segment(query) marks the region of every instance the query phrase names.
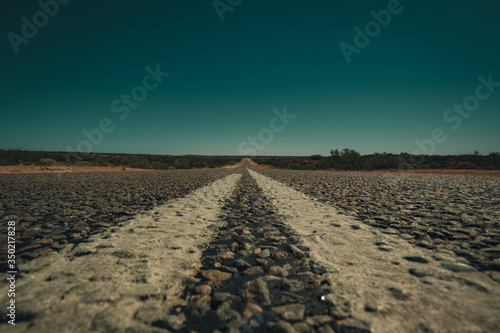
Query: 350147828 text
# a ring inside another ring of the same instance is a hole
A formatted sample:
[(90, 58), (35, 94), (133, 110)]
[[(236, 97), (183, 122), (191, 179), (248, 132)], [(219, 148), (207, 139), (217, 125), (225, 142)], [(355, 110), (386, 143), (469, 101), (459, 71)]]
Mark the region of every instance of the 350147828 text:
[(17, 275), (15, 252), (15, 221), (8, 221), (8, 233), (7, 231), (8, 239), (8, 249), (7, 253), (8, 265), (8, 269), (7, 274), (10, 274), (7, 278), (8, 284), (9, 282), (8, 296), (10, 299), (7, 309), (6, 313), (8, 318), (9, 318), (8, 323), (15, 326), (15, 313), (16, 307), (15, 302), (16, 280), (16, 273)]

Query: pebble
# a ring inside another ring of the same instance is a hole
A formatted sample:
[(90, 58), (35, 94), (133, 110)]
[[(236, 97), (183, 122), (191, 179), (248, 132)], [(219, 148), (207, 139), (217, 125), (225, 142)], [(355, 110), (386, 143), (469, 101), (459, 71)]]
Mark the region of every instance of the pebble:
[(454, 262), (444, 261), (445, 262), (441, 262), (441, 266), (446, 269), (455, 272), (466, 272), (477, 271), (471, 266), (466, 264)]
[(204, 285), (199, 285), (195, 287), (195, 289), (199, 294), (204, 295), (210, 295), (212, 290), (212, 287), (210, 285), (206, 285), (206, 284)]
[(263, 268), (259, 266), (253, 266), (255, 267), (251, 267), (243, 271), (244, 274), (252, 275), (253, 274), (263, 274), (264, 272)]
[(220, 253), (219, 252), (218, 257), (223, 260), (228, 259), (233, 259), (235, 254), (234, 252), (228, 251), (224, 251)]
[(270, 251), (267, 249), (265, 249), (260, 252), (260, 257), (265, 258), (269, 257), (270, 255)]
[(351, 319), (347, 319), (340, 322), (336, 325), (335, 331), (339, 332), (354, 333), (372, 333), (372, 331), (368, 322), (353, 318), (349, 318)]
[(368, 312), (377, 312), (378, 310), (378, 305), (376, 301), (374, 300), (370, 300), (372, 301), (368, 301), (365, 305), (364, 310)]
[(270, 305), (271, 303), (270, 293), (267, 284), (260, 278), (257, 279), (252, 281), (247, 282), (242, 286), (241, 293), (242, 298), (250, 302), (255, 301), (264, 305)]
[(210, 281), (214, 282), (218, 282), (226, 280), (230, 278), (231, 278), (232, 274), (228, 272), (224, 272), (217, 270), (214, 269), (210, 270), (205, 270), (201, 271), (201, 276)]
[(411, 295), (407, 292), (399, 288), (395, 287), (389, 287), (388, 289), (391, 293), (393, 297), (399, 300), (407, 300), (410, 296)]
[(428, 263), (429, 261), (425, 258), (421, 256), (406, 256), (402, 258), (412, 262), (424, 263)]
[(247, 303), (244, 310), (243, 311), (243, 315), (247, 318), (249, 318), (256, 313), (260, 313), (264, 311), (263, 310), (259, 305), (252, 303), (248, 302), (250, 303)]
[(286, 305), (272, 308), (272, 314), (277, 315), (283, 319), (289, 321), (298, 321), (303, 319), (306, 307), (302, 304), (290, 304)]
[(226, 301), (229, 298), (230, 294), (231, 293), (225, 292), (215, 292), (213, 295), (213, 301), (217, 303), (222, 303)]
[(269, 274), (277, 276), (284, 277), (288, 276), (288, 271), (283, 268), (279, 266), (270, 266), (268, 272), (269, 270)]

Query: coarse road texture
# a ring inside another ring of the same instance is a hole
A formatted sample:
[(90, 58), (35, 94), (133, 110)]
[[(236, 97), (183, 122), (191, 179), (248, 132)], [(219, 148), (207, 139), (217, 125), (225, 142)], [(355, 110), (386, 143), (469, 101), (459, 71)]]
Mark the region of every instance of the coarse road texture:
[[(85, 216), (87, 228), (77, 242), (67, 236), (75, 225), (73, 215), (65, 215), (66, 231), (57, 232), (59, 246), (38, 255), (33, 254), (38, 248), (25, 250), (16, 286), (16, 327), (5, 324), (8, 285), (0, 288), (1, 332), (289, 332), (500, 332), (499, 220), (498, 207), (498, 178), (411, 176), (395, 180), (376, 175), (316, 172), (290, 172), (258, 169), (247, 164), (236, 169), (172, 172), (135, 173), (138, 178), (120, 173), (114, 175), (88, 174), (72, 184), (75, 195), (69, 198), (77, 214), (84, 201), (94, 202), (99, 208)], [(66, 200), (61, 195), (71, 190), (63, 182), (21, 199), (3, 192), (8, 201), (1, 209), (9, 214), (25, 214), (17, 221), (32, 217), (40, 206), (56, 220)], [(92, 186), (113, 205), (125, 210), (139, 202), (154, 203), (132, 208), (136, 213), (125, 217), (112, 213), (91, 190)], [(51, 230), (51, 224), (35, 218), (26, 230)], [(122, 203), (121, 181), (126, 189), (140, 191), (141, 195), (129, 193), (134, 200)], [(19, 195), (33, 187), (27, 174), (25, 182), (12, 187)], [(50, 232), (38, 234), (31, 232), (25, 246), (40, 239), (51, 239)], [(42, 195), (49, 195), (49, 204), (36, 205)], [(105, 190), (110, 182), (115, 185), (110, 193)], [(103, 219), (110, 225), (95, 227)], [(469, 193), (483, 197), (466, 199)], [(388, 188), (401, 190), (390, 195)], [(444, 187), (448, 194), (436, 191)], [(50, 211), (52, 199), (56, 204)], [(475, 214), (478, 218), (466, 220)]]
[[(11, 220), (16, 221), (16, 255), (18, 264), (55, 251), (62, 251), (66, 248), (84, 241), (91, 235), (101, 233), (109, 228), (131, 219), (140, 212), (147, 211), (172, 199), (180, 197), (236, 171), (233, 169), (221, 170), (180, 170), (170, 171), (73, 173), (55, 174), (0, 174), (0, 220), (1, 244), (6, 241), (6, 223)], [(0, 271), (6, 271), (6, 247), (2, 246), (0, 250)]]
[(477, 271), (463, 258), (450, 251), (444, 250), (437, 251), (411, 245), (403, 239), (384, 233), (382, 229), (365, 225), (355, 218), (337, 214), (334, 208), (278, 182), (254, 172), (250, 171), (263, 191), (278, 211), (294, 229), (314, 256), (326, 266), (335, 298), (348, 300), (351, 312), (356, 318), (370, 322), (372, 329), (377, 332), (496, 332), (500, 327), (500, 285), (488, 275)]
[[(142, 320), (149, 321), (155, 310), (162, 312), (169, 308), (171, 302), (177, 303), (177, 296), (182, 281), (192, 275), (199, 264), (199, 258), (205, 243), (210, 241), (210, 225), (216, 223), (224, 199), (230, 195), (240, 175), (234, 174), (201, 188), (182, 198), (173, 200), (148, 212), (143, 213), (103, 233), (90, 236), (88, 240), (73, 247), (68, 253), (64, 251), (39, 257), (19, 266), (23, 276), (16, 284), (16, 327), (3, 323), (0, 331), (59, 332), (84, 332), (141, 331), (145, 330)], [(2, 312), (5, 308), (8, 287), (1, 288)], [(2, 314), (3, 321), (7, 315)]]

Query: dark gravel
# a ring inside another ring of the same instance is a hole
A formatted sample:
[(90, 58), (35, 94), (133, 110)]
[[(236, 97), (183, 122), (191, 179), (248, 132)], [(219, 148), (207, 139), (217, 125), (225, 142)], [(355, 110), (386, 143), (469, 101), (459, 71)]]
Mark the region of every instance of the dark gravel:
[(48, 252), (63, 249), (67, 243), (76, 244), (85, 240), (90, 234), (102, 232), (108, 227), (117, 225), (121, 222), (130, 219), (139, 212), (146, 211), (171, 199), (181, 197), (200, 187), (204, 186), (231, 173), (238, 172), (242, 168), (232, 169), (156, 171), (138, 172), (106, 172), (47, 174), (0, 174), (0, 230), (1, 234), (0, 261), (1, 271), (5, 271), (7, 221), (16, 221), (16, 264), (34, 258)]
[(299, 191), (318, 198), (322, 201), (333, 205), (341, 213), (354, 216), (370, 226), (384, 229), (384, 233), (397, 235), (412, 244), (430, 249), (443, 248), (448, 249), (465, 258), (476, 268), (483, 271), (500, 271), (500, 178), (485, 177), (428, 175), (382, 174), (351, 172), (325, 172), (274, 170), (255, 169), (256, 171), (286, 184)]
[(221, 218), (216, 236), (204, 252), (202, 258), (202, 266), (197, 279), (186, 288), (184, 296), (188, 298), (188, 305), (183, 308), (176, 308), (167, 322), (160, 321), (153, 325), (183, 332), (203, 332), (232, 331), (236, 332), (319, 331), (342, 331), (354, 325), (358, 332), (369, 332), (369, 327), (367, 323), (351, 318), (341, 323), (338, 321), (347, 319), (350, 315), (348, 301), (337, 299), (331, 292), (330, 282), (324, 276), (326, 270), (322, 264), (309, 258), (309, 251), (275, 211), (246, 169), (232, 196), (223, 208), (225, 213)]

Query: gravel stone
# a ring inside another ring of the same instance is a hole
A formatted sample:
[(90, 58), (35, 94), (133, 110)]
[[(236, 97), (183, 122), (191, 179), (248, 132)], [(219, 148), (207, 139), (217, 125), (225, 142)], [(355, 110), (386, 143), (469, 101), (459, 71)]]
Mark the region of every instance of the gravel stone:
[(283, 319), (289, 321), (295, 321), (302, 320), (304, 317), (305, 309), (306, 309), (304, 305), (302, 304), (289, 304), (284, 306), (274, 307), (271, 312), (275, 315), (277, 315)]

